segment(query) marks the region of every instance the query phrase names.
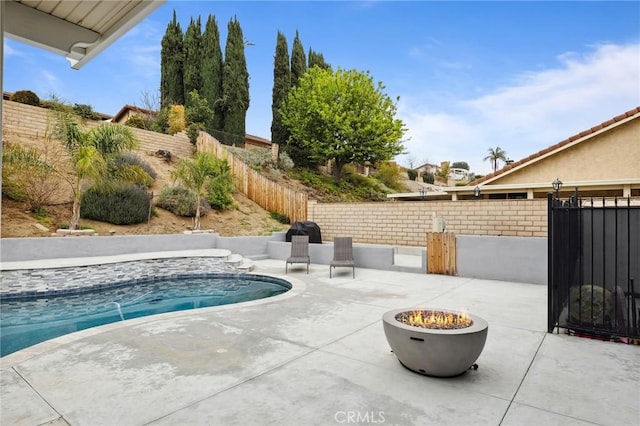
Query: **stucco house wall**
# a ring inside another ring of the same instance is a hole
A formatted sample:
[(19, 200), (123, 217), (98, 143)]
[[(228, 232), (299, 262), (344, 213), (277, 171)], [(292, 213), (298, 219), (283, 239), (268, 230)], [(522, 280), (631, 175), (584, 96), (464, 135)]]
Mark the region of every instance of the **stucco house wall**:
[(592, 137), (588, 140), (581, 142), (553, 155), (498, 178), (490, 183), (495, 185), (547, 182), (553, 181), (556, 177), (563, 181), (592, 181), (640, 178), (640, 120), (636, 119), (628, 122), (608, 131)]

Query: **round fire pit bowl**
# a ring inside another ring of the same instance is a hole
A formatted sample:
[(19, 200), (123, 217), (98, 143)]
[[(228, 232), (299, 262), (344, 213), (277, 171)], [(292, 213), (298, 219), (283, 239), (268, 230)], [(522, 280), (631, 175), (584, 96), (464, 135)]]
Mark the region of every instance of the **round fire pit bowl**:
[[(420, 374), (439, 377), (451, 377), (461, 375), (474, 365), (484, 347), (488, 331), (488, 324), (483, 318), (457, 311), (433, 308), (405, 308), (386, 312), (383, 316), (383, 326), (388, 343), (402, 365), (408, 369)], [(433, 324), (409, 325), (407, 319), (413, 313), (423, 313), (427, 317), (437, 314), (443, 314), (449, 317), (465, 316), (465, 321), (458, 324)]]

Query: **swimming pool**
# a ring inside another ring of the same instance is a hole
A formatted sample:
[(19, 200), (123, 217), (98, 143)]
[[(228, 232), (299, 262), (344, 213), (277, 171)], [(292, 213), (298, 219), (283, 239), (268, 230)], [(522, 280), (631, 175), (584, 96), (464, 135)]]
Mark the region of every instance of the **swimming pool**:
[(291, 284), (282, 279), (262, 275), (210, 274), (175, 278), (165, 278), (133, 282), (122, 282), (98, 290), (70, 293), (53, 293), (45, 296), (15, 297), (3, 297), (0, 301), (0, 356), (4, 356), (19, 350), (50, 339), (92, 327), (135, 318), (169, 312), (231, 304), (272, 297), (292, 289)]

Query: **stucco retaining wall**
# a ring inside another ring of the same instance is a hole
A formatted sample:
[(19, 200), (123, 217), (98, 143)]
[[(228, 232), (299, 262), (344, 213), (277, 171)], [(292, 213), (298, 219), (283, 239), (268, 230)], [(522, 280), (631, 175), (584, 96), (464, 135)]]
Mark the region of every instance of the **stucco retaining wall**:
[(484, 236), (456, 235), (458, 276), (500, 280), (547, 285), (547, 238), (539, 238), (499, 237)]

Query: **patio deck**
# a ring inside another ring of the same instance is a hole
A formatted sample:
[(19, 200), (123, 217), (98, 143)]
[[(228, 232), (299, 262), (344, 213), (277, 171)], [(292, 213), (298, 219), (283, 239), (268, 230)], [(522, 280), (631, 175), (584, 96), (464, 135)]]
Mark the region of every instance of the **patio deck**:
[[(312, 264), (310, 270), (294, 267), (286, 277), (296, 284), (292, 294), (272, 300), (147, 317), (87, 330), (50, 341), (0, 359), (1, 372), (0, 424), (7, 425), (193, 425), (208, 424), (231, 425), (320, 425), (355, 424), (422, 425), (640, 425), (640, 347), (546, 333), (546, 287), (538, 285), (356, 268), (356, 279), (351, 278), (351, 270), (337, 270), (332, 280), (327, 265)], [(478, 361), (479, 369), (446, 380), (418, 375), (403, 368), (389, 348), (382, 329), (382, 314), (390, 309), (415, 306), (464, 309), (489, 321), (489, 332), (485, 348)], [(254, 273), (282, 275), (285, 265), (281, 260), (256, 260)]]

